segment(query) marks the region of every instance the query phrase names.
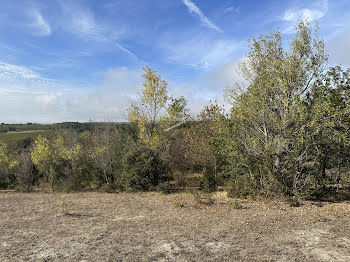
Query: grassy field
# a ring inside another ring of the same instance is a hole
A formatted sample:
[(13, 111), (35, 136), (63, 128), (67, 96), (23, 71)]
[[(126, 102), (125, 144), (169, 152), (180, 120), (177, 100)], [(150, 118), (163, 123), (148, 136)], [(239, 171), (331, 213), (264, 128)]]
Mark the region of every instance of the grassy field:
[(7, 125), (3, 125), (0, 130), (2, 129), (6, 129), (7, 130), (11, 128), (18, 132), (25, 131), (43, 130), (47, 130), (54, 129), (55, 127), (55, 125), (49, 124), (43, 125), (45, 124), (29, 124), (31, 125), (25, 124), (5, 124)]
[(35, 131), (65, 129), (73, 129), (77, 131), (83, 131), (89, 129), (93, 123), (66, 122), (61, 122), (63, 123), (47, 124), (1, 124), (0, 127), (0, 133), (13, 132), (18, 132)]
[(9, 145), (10, 146), (15, 146), (18, 141), (23, 140), (29, 138), (34, 139), (38, 137), (39, 135), (46, 136), (52, 133), (54, 131), (50, 130), (41, 130), (43, 131), (24, 132), (17, 132), (11, 133), (13, 132), (2, 134), (0, 134), (0, 141), (5, 143)]
[(161, 195), (156, 193), (118, 194), (90, 193), (56, 194), (33, 193), (29, 194), (9, 193), (0, 193), (0, 261), (185, 261), (350, 261), (350, 206), (349, 202), (337, 203), (320, 203), (306, 202), (300, 207), (292, 207), (282, 202), (275, 202), (227, 199), (221, 192), (215, 195), (215, 203), (210, 206), (198, 204), (190, 194)]

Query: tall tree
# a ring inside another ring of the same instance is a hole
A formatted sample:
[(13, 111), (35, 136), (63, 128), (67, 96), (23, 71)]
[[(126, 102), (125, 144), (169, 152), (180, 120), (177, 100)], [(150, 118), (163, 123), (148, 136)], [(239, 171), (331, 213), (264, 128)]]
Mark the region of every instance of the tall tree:
[(229, 89), (226, 93), (232, 104), (232, 119), (235, 123), (234, 137), (232, 143), (232, 156), (237, 164), (233, 168), (235, 175), (248, 175), (257, 189), (290, 194), (306, 187), (311, 178), (309, 174), (304, 172), (303, 164), (310, 160), (305, 146), (302, 142), (304, 126), (306, 120), (303, 99), (318, 79), (323, 74), (327, 58), (324, 52), (324, 42), (317, 39), (317, 29), (313, 31), (310, 25), (302, 21), (298, 24), (296, 36), (287, 49), (284, 48), (280, 32), (275, 32), (265, 37), (261, 36), (250, 41), (250, 51), (245, 62), (241, 66), (241, 71), (248, 84), (238, 94), (236, 89)]

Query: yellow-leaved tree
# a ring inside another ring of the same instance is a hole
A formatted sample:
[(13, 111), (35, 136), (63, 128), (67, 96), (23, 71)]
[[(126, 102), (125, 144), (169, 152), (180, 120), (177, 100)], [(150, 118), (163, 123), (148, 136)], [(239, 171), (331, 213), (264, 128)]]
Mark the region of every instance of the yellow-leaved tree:
[(144, 87), (140, 101), (133, 102), (127, 111), (128, 113), (128, 119), (131, 123), (135, 123), (139, 128), (139, 137), (144, 143), (148, 144), (153, 147), (156, 147), (159, 138), (156, 131), (157, 126), (157, 122), (159, 118), (160, 111), (165, 108), (168, 100), (167, 89), (167, 82), (161, 79), (161, 76), (157, 74), (157, 71), (150, 68), (147, 66), (143, 68), (144, 73), (141, 75), (144, 79), (143, 85)]
[(141, 75), (144, 78), (142, 94), (139, 101), (134, 101), (128, 109), (128, 120), (138, 126), (139, 130), (139, 137), (142, 142), (148, 145), (152, 148), (156, 148), (159, 144), (161, 139), (167, 132), (181, 124), (189, 118), (187, 106), (187, 102), (184, 97), (174, 98), (168, 96), (167, 86), (167, 82), (160, 77), (156, 71), (147, 66), (143, 68), (144, 73)]
[(8, 148), (7, 144), (0, 142), (0, 179), (3, 177), (8, 176), (12, 169), (18, 165), (18, 163), (14, 157), (13, 157)]

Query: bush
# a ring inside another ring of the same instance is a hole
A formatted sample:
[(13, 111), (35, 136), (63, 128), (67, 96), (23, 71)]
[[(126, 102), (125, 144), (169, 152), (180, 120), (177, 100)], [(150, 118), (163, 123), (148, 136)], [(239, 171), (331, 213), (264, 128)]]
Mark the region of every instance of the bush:
[(17, 157), (17, 159), (18, 163), (15, 169), (15, 174), (18, 185), (16, 186), (16, 190), (26, 192), (30, 192), (34, 183), (35, 175), (34, 165), (33, 164), (30, 155), (30, 153), (25, 152), (21, 152)]
[(201, 184), (201, 188), (205, 191), (208, 192), (212, 192), (216, 191), (217, 187), (217, 183), (216, 178), (214, 174), (211, 169), (207, 169), (205, 173), (204, 174)]
[(108, 184), (103, 184), (101, 188), (99, 189), (103, 192), (109, 193), (113, 193), (116, 192), (117, 188), (116, 184), (112, 183)]
[(235, 177), (229, 181), (226, 187), (226, 189), (228, 196), (233, 197), (242, 197), (253, 196), (257, 194), (258, 190), (257, 186), (254, 183), (248, 176), (244, 175), (240, 176)]
[(169, 172), (167, 167), (156, 151), (142, 146), (143, 147), (138, 148), (127, 153), (124, 163), (124, 171), (121, 177), (121, 181), (119, 183), (125, 190), (132, 191), (150, 191), (155, 190), (160, 183), (165, 182), (170, 180), (169, 175), (168, 177)]
[(165, 182), (160, 183), (157, 187), (157, 191), (162, 193), (165, 194), (170, 194), (176, 191), (177, 190), (175, 185), (170, 183), (167, 181)]
[(172, 176), (175, 181), (176, 186), (180, 188), (184, 188), (186, 185), (186, 178), (184, 172), (182, 172), (177, 170), (173, 172)]

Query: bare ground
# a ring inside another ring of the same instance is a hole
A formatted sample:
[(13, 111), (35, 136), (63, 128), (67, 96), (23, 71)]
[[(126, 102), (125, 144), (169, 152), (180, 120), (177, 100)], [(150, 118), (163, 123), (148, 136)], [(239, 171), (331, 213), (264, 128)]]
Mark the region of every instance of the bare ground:
[[(350, 203), (318, 203), (306, 202), (300, 207), (291, 207), (281, 202), (270, 202), (259, 200), (237, 200), (235, 204), (219, 192), (215, 197), (217, 202), (211, 206), (197, 205), (190, 194), (165, 195), (154, 193), (130, 194), (125, 193), (115, 194), (91, 193), (56, 194), (34, 193), (30, 194), (8, 193), (0, 193), (0, 261), (350, 261)], [(63, 206), (67, 207), (68, 214), (63, 214)]]

